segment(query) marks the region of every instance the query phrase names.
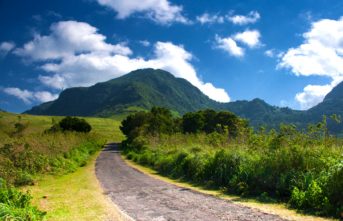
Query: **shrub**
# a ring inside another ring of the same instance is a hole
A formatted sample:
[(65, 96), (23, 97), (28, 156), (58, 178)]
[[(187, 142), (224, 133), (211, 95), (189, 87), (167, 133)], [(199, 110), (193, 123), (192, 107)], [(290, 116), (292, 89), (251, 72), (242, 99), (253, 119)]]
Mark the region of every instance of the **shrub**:
[(78, 118), (74, 117), (68, 117), (70, 116), (63, 118), (59, 123), (60, 128), (64, 131), (70, 131), (83, 132), (87, 133), (91, 131), (91, 126), (88, 122), (83, 119)]

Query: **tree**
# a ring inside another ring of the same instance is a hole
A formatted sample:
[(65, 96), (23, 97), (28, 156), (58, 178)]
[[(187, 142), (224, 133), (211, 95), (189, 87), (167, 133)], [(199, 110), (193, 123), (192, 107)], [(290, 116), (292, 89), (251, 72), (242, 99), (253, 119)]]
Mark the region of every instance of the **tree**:
[(173, 132), (174, 130), (174, 121), (172, 115), (172, 113), (168, 109), (160, 107), (153, 107), (150, 112), (149, 121), (148, 132), (152, 134), (164, 133), (169, 134)]
[(68, 117), (70, 116), (63, 118), (59, 123), (60, 128), (64, 131), (74, 131), (87, 133), (91, 131), (92, 127), (91, 126), (88, 122), (83, 119), (82, 119), (75, 117)]
[(205, 123), (204, 115), (200, 112), (189, 112), (191, 113), (186, 113), (183, 117), (182, 126), (184, 134), (185, 133), (195, 133), (203, 131), (203, 130)]
[(130, 114), (126, 119), (124, 119), (121, 123), (120, 129), (127, 138), (132, 138), (136, 136), (139, 128), (141, 128), (148, 123), (148, 113), (142, 112), (138, 112), (134, 114)]

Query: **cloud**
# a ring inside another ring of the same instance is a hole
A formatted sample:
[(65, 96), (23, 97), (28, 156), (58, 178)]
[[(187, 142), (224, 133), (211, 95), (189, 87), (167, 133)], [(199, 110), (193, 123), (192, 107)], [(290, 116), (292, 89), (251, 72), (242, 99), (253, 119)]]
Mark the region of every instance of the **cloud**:
[(329, 77), (331, 79), (331, 83), (326, 85), (309, 85), (304, 88), (303, 92), (297, 94), (295, 98), (303, 109), (309, 108), (321, 102), (326, 94), (343, 79), (343, 18), (342, 16), (339, 20), (323, 19), (312, 23), (311, 29), (307, 32), (303, 34), (304, 42), (296, 48), (290, 48), (281, 58), (278, 68), (285, 68), (289, 69), (297, 76), (314, 76), (312, 75)]
[(225, 19), (225, 18), (226, 17), (215, 14), (212, 15), (208, 13), (205, 13), (200, 16), (198, 16), (197, 15), (196, 20), (202, 24), (206, 24), (207, 23), (211, 24), (214, 23), (224, 23)]
[(92, 52), (101, 54), (115, 53), (117, 54), (128, 55), (132, 53), (130, 49), (123, 44), (109, 44), (105, 42), (106, 38), (105, 36), (98, 33), (96, 28), (84, 22), (70, 21), (62, 21), (52, 25), (50, 28), (51, 34), (47, 36), (42, 36), (38, 34), (35, 35), (33, 40), (27, 43), (21, 48), (16, 49), (14, 53), (21, 56), (30, 58), (35, 61), (51, 59), (60, 59), (75, 55), (75, 54)]
[(273, 49), (268, 49), (270, 50), (267, 50), (263, 53), (268, 57), (273, 58), (275, 55), (275, 50)]
[(246, 31), (238, 33), (233, 36), (234, 39), (241, 42), (245, 44), (249, 47), (252, 48), (259, 46), (261, 44), (260, 42), (260, 38), (261, 36), (259, 31), (257, 30), (246, 30)]
[(7, 41), (3, 42), (0, 45), (0, 54), (5, 55), (11, 51), (15, 48), (15, 43), (11, 42), (5, 42)]
[(162, 24), (170, 24), (175, 22), (187, 24), (191, 22), (185, 17), (182, 14), (183, 9), (182, 6), (173, 5), (167, 0), (129, 0), (131, 1), (125, 0), (96, 0), (100, 5), (108, 7), (117, 12), (117, 19), (124, 19), (136, 13), (144, 13), (145, 16), (150, 19), (157, 23)]
[(26, 90), (22, 90), (18, 88), (12, 87), (7, 87), (9, 88), (4, 88), (3, 91), (7, 94), (14, 96), (23, 101), (24, 103), (29, 104), (33, 102), (34, 101), (45, 102), (57, 99), (58, 95), (50, 93), (51, 92), (45, 91), (40, 91), (34, 92)]
[(222, 38), (216, 35), (215, 39), (216, 43), (216, 47), (223, 50), (227, 52), (231, 55), (236, 57), (240, 57), (244, 56), (244, 49), (238, 46), (236, 42), (233, 38), (229, 37), (225, 38)]
[(297, 93), (295, 97), (296, 101), (299, 102), (301, 109), (308, 109), (314, 106), (319, 103), (324, 99), (325, 95), (331, 91), (332, 87), (331, 83), (326, 85), (308, 85), (304, 88), (303, 92)]
[(34, 99), (36, 99), (38, 101), (42, 102), (46, 102), (54, 100), (58, 98), (58, 95), (57, 94), (53, 94), (47, 91), (37, 91), (39, 92), (34, 92), (33, 95), (34, 95)]
[[(97, 33), (97, 29), (88, 24), (72, 21), (62, 22), (52, 25), (51, 34), (46, 36), (35, 37), (33, 41), (26, 43), (23, 48), (17, 49), (16, 54), (38, 62), (40, 66), (47, 74), (39, 76), (39, 80), (45, 85), (57, 89), (62, 89), (77, 86), (89, 86), (102, 81), (106, 81), (123, 75), (131, 71), (142, 68), (157, 68), (167, 70), (177, 77), (184, 78), (197, 87), (205, 94), (215, 101), (226, 102), (230, 100), (229, 96), (224, 89), (214, 87), (211, 83), (207, 83), (200, 80), (193, 66), (190, 62), (193, 56), (190, 52), (186, 51), (182, 45), (176, 45), (170, 42), (156, 42), (154, 45), (154, 56), (149, 59), (138, 57), (129, 57), (132, 53), (130, 49), (126, 46), (109, 44), (105, 42), (106, 38), (102, 35)], [(83, 31), (84, 41), (89, 43), (83, 43), (83, 39), (79, 41), (74, 41), (75, 35)], [(60, 29), (60, 23), (70, 25), (66, 34), (66, 29)], [(94, 41), (88, 42), (90, 38)]]
[(244, 25), (251, 24), (257, 22), (260, 18), (260, 14), (256, 11), (252, 11), (247, 15), (239, 15), (227, 16), (228, 20), (234, 24), (239, 25)]
[(271, 58), (278, 57), (279, 57), (279, 58), (283, 56), (282, 52), (278, 52), (274, 49), (269, 49), (265, 51), (264, 54), (266, 56)]
[(9, 87), (11, 88), (4, 88), (3, 91), (8, 94), (14, 96), (23, 101), (26, 103), (31, 103), (31, 99), (33, 96), (32, 92), (31, 92), (27, 90), (22, 90), (18, 88)]
[(139, 41), (140, 44), (146, 47), (150, 46), (151, 43), (149, 41), (145, 40), (143, 40)]

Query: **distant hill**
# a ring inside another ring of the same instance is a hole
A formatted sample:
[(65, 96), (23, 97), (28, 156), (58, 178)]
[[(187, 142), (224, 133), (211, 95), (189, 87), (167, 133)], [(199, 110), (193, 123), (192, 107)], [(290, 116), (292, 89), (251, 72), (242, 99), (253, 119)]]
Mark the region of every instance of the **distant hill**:
[(225, 108), (222, 109), (228, 110), (244, 118), (249, 119), (251, 125), (256, 127), (259, 126), (266, 126), (272, 128), (278, 127), (280, 123), (288, 123), (292, 122), (298, 126), (302, 126), (302, 124), (299, 120), (303, 114), (303, 112), (290, 109), (291, 108), (282, 108), (274, 106), (268, 104), (264, 101), (260, 99), (256, 98), (251, 101), (239, 101), (231, 102), (221, 105)]
[(176, 78), (168, 72), (162, 70), (146, 69), (140, 69), (118, 78), (89, 87), (79, 87), (66, 89), (62, 92), (57, 100), (45, 103), (35, 107), (25, 113), (40, 115), (66, 115), (89, 116), (101, 116), (106, 117), (114, 115), (133, 111), (150, 109), (154, 106), (163, 106), (182, 114), (186, 112), (212, 107), (217, 109), (218, 103), (210, 99), (197, 88), (184, 79), (180, 78)]
[[(162, 70), (148, 69), (141, 69), (129, 73), (121, 77), (109, 81), (96, 84), (90, 87), (79, 87), (66, 89), (62, 92), (57, 100), (41, 104), (24, 113), (37, 115), (88, 116), (95, 116), (108, 117), (120, 114), (126, 114), (142, 110), (148, 110), (155, 106), (159, 106), (166, 107), (180, 114), (192, 111), (209, 108), (217, 110), (228, 110), (242, 117), (249, 119), (251, 125), (256, 127), (260, 125), (264, 125), (268, 127), (276, 127), (281, 123), (292, 123), (300, 127), (304, 127), (309, 123), (319, 122), (324, 114), (329, 116), (335, 113), (343, 116), (343, 83), (340, 84), (329, 93), (325, 98), (323, 102), (307, 111), (298, 111), (287, 108), (282, 108), (270, 105), (260, 99), (255, 99), (251, 101), (238, 101), (226, 103), (220, 103), (212, 100), (204, 94), (197, 88), (184, 79), (175, 77), (168, 72)], [(330, 123), (330, 128), (335, 132), (341, 133), (343, 130), (342, 124), (339, 125)]]

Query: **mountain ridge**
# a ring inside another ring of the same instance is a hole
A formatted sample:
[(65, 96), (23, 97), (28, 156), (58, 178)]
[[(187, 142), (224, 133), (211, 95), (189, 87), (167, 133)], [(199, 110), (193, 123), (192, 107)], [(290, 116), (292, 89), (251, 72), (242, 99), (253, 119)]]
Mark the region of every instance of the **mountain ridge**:
[[(320, 121), (323, 115), (327, 115), (338, 114), (343, 116), (343, 83), (336, 86), (325, 98), (322, 103), (306, 111), (293, 110), (289, 108), (273, 106), (258, 98), (249, 101), (243, 100), (225, 103), (220, 103), (212, 100), (198, 89), (186, 80), (182, 78), (177, 78), (168, 72), (163, 70), (147, 68), (135, 70), (123, 76), (104, 82), (98, 83), (89, 87), (81, 87), (69, 88), (61, 92), (59, 98), (54, 101), (47, 102), (32, 108), (24, 113), (39, 115), (57, 115), (92, 116), (109, 117), (118, 114), (126, 114), (137, 111), (150, 109), (154, 106), (160, 106), (168, 108), (181, 114), (202, 109), (227, 110), (249, 120), (252, 126), (257, 127), (263, 125), (275, 128), (281, 123), (292, 123), (299, 127), (304, 127), (309, 123), (314, 123)], [(343, 131), (343, 127), (335, 125), (335, 130), (340, 132)]]

